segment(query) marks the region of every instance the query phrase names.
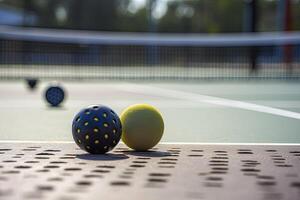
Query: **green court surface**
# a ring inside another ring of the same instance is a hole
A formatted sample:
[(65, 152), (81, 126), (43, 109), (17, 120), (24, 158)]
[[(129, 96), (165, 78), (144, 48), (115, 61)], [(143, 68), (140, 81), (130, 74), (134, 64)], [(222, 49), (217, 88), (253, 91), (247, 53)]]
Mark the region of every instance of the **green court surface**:
[(217, 143), (300, 143), (300, 89), (300, 83), (289, 81), (253, 81), (230, 81), (206, 82), (174, 81), (164, 82), (153, 81), (107, 82), (102, 81), (94, 82), (61, 82), (67, 93), (67, 98), (62, 107), (54, 108), (47, 106), (43, 96), (44, 91), (49, 82), (45, 81), (38, 85), (37, 90), (31, 91), (26, 88), (25, 82), (19, 81), (0, 81), (0, 140), (45, 141), (72, 141), (71, 124), (74, 116), (80, 109), (91, 104), (104, 104), (115, 110), (118, 114), (129, 105), (139, 103), (146, 103), (156, 106), (162, 113), (165, 123), (165, 131), (162, 142)]

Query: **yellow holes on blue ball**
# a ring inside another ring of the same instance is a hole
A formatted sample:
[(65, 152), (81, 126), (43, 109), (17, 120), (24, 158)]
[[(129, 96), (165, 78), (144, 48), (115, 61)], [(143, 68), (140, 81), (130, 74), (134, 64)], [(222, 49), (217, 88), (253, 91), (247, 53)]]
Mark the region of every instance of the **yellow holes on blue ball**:
[(98, 133), (99, 131), (99, 129), (97, 128), (95, 128), (93, 129), (94, 133)]
[(103, 123), (104, 128), (105, 127), (108, 127), (108, 123)]
[(95, 144), (99, 144), (99, 140), (95, 140), (94, 142)]
[(89, 122), (85, 122), (84, 125), (84, 126), (88, 126)]
[(98, 117), (94, 117), (93, 120), (97, 122), (99, 121), (99, 118)]
[(104, 137), (106, 139), (110, 138), (109, 137), (108, 134), (105, 134)]
[(89, 135), (86, 135), (85, 138), (87, 141), (89, 139)]
[(79, 128), (76, 130), (78, 134), (79, 132), (80, 134), (81, 130)]
[(107, 113), (103, 113), (102, 115), (105, 119), (107, 117)]

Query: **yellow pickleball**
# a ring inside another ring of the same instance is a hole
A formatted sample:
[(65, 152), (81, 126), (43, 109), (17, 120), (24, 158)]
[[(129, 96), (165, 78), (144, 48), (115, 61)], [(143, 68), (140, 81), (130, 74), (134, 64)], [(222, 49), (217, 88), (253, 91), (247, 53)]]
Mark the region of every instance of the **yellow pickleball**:
[(152, 106), (147, 104), (137, 104), (127, 107), (122, 113), (120, 117), (122, 125), (122, 141), (129, 147), (135, 150), (140, 151), (145, 151), (152, 148), (159, 142), (162, 137), (164, 130), (164, 124), (162, 116), (159, 111), (159, 110)]

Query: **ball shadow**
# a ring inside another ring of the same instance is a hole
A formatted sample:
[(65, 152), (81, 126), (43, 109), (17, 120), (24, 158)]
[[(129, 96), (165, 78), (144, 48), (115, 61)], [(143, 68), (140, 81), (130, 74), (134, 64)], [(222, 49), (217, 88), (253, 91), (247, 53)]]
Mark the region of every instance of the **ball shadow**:
[(129, 157), (127, 155), (121, 154), (117, 154), (108, 153), (104, 154), (80, 154), (76, 156), (76, 158), (86, 160), (103, 161), (112, 161), (128, 159)]
[(130, 150), (132, 151), (128, 150), (130, 151), (121, 151), (125, 154), (134, 156), (149, 157), (166, 157), (171, 155), (171, 153), (162, 151), (156, 151), (152, 150), (144, 151), (138, 151)]
[(53, 106), (51, 105), (47, 105), (46, 110), (67, 110), (66, 106), (65, 108), (64, 105)]

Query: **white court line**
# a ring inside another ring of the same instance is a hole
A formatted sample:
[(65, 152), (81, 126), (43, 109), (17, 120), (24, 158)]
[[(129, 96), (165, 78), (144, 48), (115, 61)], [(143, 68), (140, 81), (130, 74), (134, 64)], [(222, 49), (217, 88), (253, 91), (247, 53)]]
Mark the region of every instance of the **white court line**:
[[(280, 146), (299, 146), (300, 144), (300, 143), (209, 143), (211, 142), (206, 143), (188, 142), (161, 142), (158, 144), (169, 145), (247, 145), (260, 146), (264, 145), (273, 146), (273, 145)], [(37, 143), (46, 144), (74, 144), (75, 146), (75, 142), (73, 141), (47, 141), (29, 140), (23, 140), (25, 141), (19, 140), (2, 140), (4, 141), (0, 141), (0, 145), (2, 142), (2, 144), (9, 143), (7, 144), (14, 143), (26, 143), (39, 144)], [(120, 142), (120, 144), (125, 144), (122, 142)]]
[(156, 87), (150, 86), (140, 85), (127, 83), (127, 84), (123, 83), (121, 86), (115, 86), (124, 91), (138, 93), (163, 97), (173, 98), (186, 100), (198, 102), (203, 103), (207, 103), (216, 105), (229, 107), (236, 108), (253, 111), (271, 114), (291, 118), (296, 119), (300, 119), (300, 113), (285, 110), (266, 106), (234, 100), (204, 95), (202, 95), (195, 93), (179, 91), (175, 90)]

